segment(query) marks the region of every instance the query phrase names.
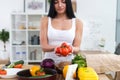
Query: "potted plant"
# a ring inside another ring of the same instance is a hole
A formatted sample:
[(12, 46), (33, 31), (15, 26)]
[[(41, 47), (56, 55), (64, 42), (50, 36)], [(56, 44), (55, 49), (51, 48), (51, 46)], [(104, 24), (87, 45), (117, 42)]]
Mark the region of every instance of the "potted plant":
[(9, 39), (9, 32), (4, 29), (3, 28), (1, 32), (0, 30), (0, 39), (4, 44), (4, 51), (6, 51), (6, 43)]
[(48, 0), (49, 4), (51, 1), (52, 0)]

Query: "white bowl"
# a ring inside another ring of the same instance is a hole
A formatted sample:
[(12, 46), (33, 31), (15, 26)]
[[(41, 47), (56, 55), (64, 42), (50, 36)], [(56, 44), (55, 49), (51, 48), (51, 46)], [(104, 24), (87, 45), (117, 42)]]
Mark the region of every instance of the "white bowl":
[(21, 71), (22, 70), (24, 69), (14, 68), (8, 68), (4, 70), (8, 71), (7, 72), (7, 74), (5, 75), (0, 75), (1, 78), (13, 78), (17, 77), (17, 72)]

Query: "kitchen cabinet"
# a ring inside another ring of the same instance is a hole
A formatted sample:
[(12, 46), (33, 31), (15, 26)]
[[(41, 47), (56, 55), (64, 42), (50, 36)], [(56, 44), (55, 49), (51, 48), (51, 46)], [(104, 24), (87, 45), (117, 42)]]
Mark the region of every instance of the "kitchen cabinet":
[[(30, 3), (39, 3), (41, 6), (41, 3), (42, 2), (42, 4), (45, 4), (41, 7), (44, 7), (42, 11), (40, 12), (36, 12), (36, 9), (34, 9), (34, 6), (38, 6), (35, 4), (28, 4), (32, 6), (30, 7), (24, 6), (26, 10), (25, 11), (27, 12), (13, 12), (11, 15), (11, 22), (10, 39), (10, 61), (13, 62), (17, 61), (18, 60), (24, 60), (24, 61), (26, 64), (39, 62), (41, 61), (43, 57), (43, 53), (41, 49), (40, 42), (39, 38), (40, 38), (39, 34), (41, 30), (40, 29), (40, 21), (42, 17), (47, 15), (49, 6), (48, 0), (46, 0), (44, 1), (40, 1), (40, 3), (36, 1), (30, 1)], [(28, 11), (29, 10), (30, 10), (30, 12)], [(32, 11), (31, 9), (32, 7)], [(27, 9), (28, 8), (28, 10)]]
[(11, 26), (11, 30), (10, 37), (11, 35), (10, 42), (11, 51), (10, 58), (11, 62), (15, 62), (17, 60), (21, 60), (21, 59), (25, 61), (25, 63), (36, 62), (40, 62), (42, 59), (43, 53), (41, 49), (39, 37), (41, 36), (39, 36), (40, 28), (40, 21), (41, 17), (48, 15), (45, 13), (34, 14), (30, 13), (12, 13), (11, 16), (12, 25)]

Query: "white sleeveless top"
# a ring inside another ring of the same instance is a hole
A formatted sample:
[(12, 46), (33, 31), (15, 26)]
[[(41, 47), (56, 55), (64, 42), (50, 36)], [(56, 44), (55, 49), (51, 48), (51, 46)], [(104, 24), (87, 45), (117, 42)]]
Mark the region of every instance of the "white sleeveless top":
[[(51, 23), (51, 19), (49, 16), (48, 21), (48, 35), (47, 33), (48, 37), (47, 35), (48, 39), (48, 43), (51, 45), (59, 45), (63, 42), (67, 42), (69, 45), (73, 45), (72, 44), (75, 37), (76, 24), (75, 20), (76, 21), (74, 17), (72, 20), (72, 27), (68, 30), (58, 30), (52, 27)], [(44, 59), (47, 58), (51, 58), (56, 62), (54, 63), (58, 63), (62, 61), (71, 61), (71, 60), (73, 56), (74, 55), (65, 56), (67, 57), (60, 57), (56, 55), (54, 51), (52, 52), (45, 52)]]

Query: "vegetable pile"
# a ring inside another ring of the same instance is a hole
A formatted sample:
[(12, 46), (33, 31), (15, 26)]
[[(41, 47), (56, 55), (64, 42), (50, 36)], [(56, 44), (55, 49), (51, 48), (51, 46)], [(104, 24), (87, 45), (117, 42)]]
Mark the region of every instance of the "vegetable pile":
[[(83, 80), (99, 80), (98, 77), (98, 76), (94, 69), (90, 67), (87, 67), (87, 65), (86, 58), (82, 55), (78, 53), (72, 60), (72, 64), (78, 64), (78, 65), (77, 69), (75, 73), (74, 72), (72, 77), (76, 79)], [(66, 77), (66, 75), (68, 71), (68, 69), (70, 65), (66, 65), (65, 67), (64, 65), (63, 71), (63, 75), (65, 79)]]
[(41, 76), (45, 75), (44, 68), (43, 68), (39, 66), (35, 65), (30, 68), (30, 72), (32, 76)]
[(60, 46), (56, 48), (55, 53), (59, 56), (66, 56), (72, 53), (72, 47), (66, 43), (64, 41)]
[(22, 67), (24, 63), (24, 61), (22, 60), (18, 60), (20, 61), (17, 61), (13, 63), (11, 63), (11, 64), (6, 67), (8, 68), (22, 68)]
[(51, 76), (49, 74), (45, 73), (45, 69), (47, 68), (54, 69), (55, 67), (55, 63), (53, 59), (49, 58), (45, 59), (43, 59), (41, 63), (39, 64), (41, 65), (35, 65), (30, 68), (30, 72), (32, 76), (37, 76), (42, 77), (45, 76), (43, 77), (47, 76)]

